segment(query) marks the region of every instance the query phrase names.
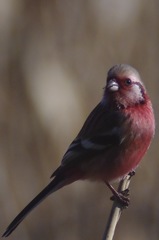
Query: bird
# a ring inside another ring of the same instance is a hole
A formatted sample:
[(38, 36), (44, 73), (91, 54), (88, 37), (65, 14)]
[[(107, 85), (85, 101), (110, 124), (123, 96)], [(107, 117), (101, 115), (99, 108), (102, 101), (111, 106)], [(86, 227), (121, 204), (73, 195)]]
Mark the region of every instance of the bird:
[(105, 183), (117, 198), (121, 195), (112, 187), (112, 182), (122, 179), (130, 172), (134, 171), (147, 151), (154, 136), (155, 130), (155, 119), (152, 104), (145, 87), (137, 70), (129, 64), (117, 64), (110, 68), (107, 74), (106, 86), (104, 88), (104, 92), (101, 100), (87, 118), (83, 126), (77, 136), (69, 146), (62, 159), (61, 164), (52, 174), (50, 183), (20, 212), (9, 225), (2, 236), (5, 237), (9, 236), (32, 210), (48, 196), (61, 188), (78, 180), (100, 181)]

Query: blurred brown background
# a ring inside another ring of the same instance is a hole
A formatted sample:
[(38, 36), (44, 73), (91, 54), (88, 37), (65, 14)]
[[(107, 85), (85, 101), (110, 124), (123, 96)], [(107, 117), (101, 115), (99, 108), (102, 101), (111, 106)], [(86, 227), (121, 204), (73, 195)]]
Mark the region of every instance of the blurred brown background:
[[(159, 0), (149, 0), (100, 0), (96, 1), (86, 0), (72, 0), (68, 1), (56, 0), (39, 1), (19, 0), (0, 0), (0, 6), (0, 186), (1, 190), (0, 207), (1, 211), (0, 218), (0, 232), (2, 233), (13, 218), (49, 181), (49, 177), (59, 164), (66, 149), (81, 127), (86, 117), (92, 109), (100, 100), (105, 82), (107, 70), (116, 63), (130, 63), (139, 70), (153, 102), (157, 123), (159, 119), (159, 107), (158, 103), (159, 77)], [(109, 199), (111, 194), (102, 183), (79, 182), (62, 189), (50, 197), (31, 213), (27, 218), (9, 238), (13, 239), (33, 240), (37, 239), (94, 240), (102, 238), (108, 215), (112, 204)], [(142, 240), (153, 239), (159, 239), (159, 194), (158, 189), (159, 159), (158, 152), (159, 131), (157, 128), (155, 138), (148, 153), (139, 168), (131, 184), (131, 204), (128, 210), (123, 213), (114, 238), (116, 240), (126, 239), (131, 240), (138, 239)]]

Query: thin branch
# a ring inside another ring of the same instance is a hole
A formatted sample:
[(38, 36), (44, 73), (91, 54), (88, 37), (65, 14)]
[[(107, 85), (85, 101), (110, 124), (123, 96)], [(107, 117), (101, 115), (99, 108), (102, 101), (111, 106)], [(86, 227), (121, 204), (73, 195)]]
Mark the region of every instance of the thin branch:
[[(115, 232), (116, 227), (121, 215), (123, 208), (123, 206), (116, 201), (114, 201), (109, 217), (104, 234), (102, 240), (112, 240)], [(122, 180), (121, 180), (118, 188), (118, 192), (124, 191), (124, 190), (128, 189), (130, 182), (131, 177), (132, 176), (128, 175)]]

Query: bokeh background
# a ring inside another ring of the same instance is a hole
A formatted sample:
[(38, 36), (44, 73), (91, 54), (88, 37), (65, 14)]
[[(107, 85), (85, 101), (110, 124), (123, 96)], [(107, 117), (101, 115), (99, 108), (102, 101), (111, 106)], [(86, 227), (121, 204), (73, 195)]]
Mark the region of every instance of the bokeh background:
[[(105, 82), (107, 70), (116, 63), (129, 63), (138, 69), (152, 99), (157, 124), (159, 120), (159, 105), (158, 101), (159, 81), (159, 0), (153, 0), (97, 0), (71, 0), (67, 1), (61, 0), (42, 0), (38, 1), (24, 0), (0, 0), (0, 7), (0, 187), (1, 191), (0, 204), (0, 232), (2, 233), (13, 218), (49, 181), (49, 177), (59, 164), (63, 155), (69, 144), (78, 132), (87, 116), (92, 109), (100, 100)], [(74, 240), (102, 239), (103, 234), (112, 203), (108, 198), (112, 195), (103, 183), (77, 182), (59, 191), (51, 196), (30, 214), (27, 218), (9, 238), (13, 239), (33, 240), (37, 239)], [(159, 139), (159, 131), (157, 127), (154, 140), (148, 153), (144, 159), (131, 183), (131, 205), (123, 214), (118, 226), (114, 239), (119, 240), (123, 239), (132, 240), (137, 239), (144, 240), (151, 239), (155, 240), (159, 239), (159, 193), (158, 189), (159, 157), (158, 143)]]

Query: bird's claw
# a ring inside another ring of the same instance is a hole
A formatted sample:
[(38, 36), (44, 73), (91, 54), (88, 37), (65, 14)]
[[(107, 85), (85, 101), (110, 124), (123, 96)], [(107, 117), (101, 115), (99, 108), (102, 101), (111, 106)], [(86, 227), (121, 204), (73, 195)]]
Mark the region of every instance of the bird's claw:
[(135, 170), (133, 170), (130, 172), (129, 173), (128, 175), (130, 176), (131, 179), (135, 174)]
[(127, 208), (129, 206), (130, 202), (130, 198), (128, 197), (129, 195), (129, 189), (126, 189), (126, 190), (119, 192), (118, 192), (110, 198), (112, 201), (117, 201), (123, 208)]

